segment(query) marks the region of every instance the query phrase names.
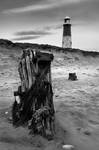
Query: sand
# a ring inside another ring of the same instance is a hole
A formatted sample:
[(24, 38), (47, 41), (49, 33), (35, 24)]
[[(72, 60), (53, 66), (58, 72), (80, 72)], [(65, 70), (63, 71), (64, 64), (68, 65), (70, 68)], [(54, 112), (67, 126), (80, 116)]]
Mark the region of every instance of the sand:
[[(76, 150), (99, 150), (99, 92), (99, 57), (95, 57), (89, 56), (85, 57), (81, 54), (77, 53), (76, 54), (70, 53), (65, 54), (61, 53), (54, 53), (55, 58), (52, 64), (52, 80), (54, 96), (54, 102), (56, 113), (56, 135), (52, 141), (48, 141), (40, 136), (34, 136), (30, 135), (28, 129), (25, 127), (14, 128), (11, 123), (8, 119), (11, 115), (11, 106), (14, 100), (13, 91), (16, 90), (20, 82), (17, 70), (17, 61), (11, 56), (7, 53), (0, 52), (1, 57), (0, 58), (0, 116), (0, 149), (3, 150), (14, 150), (12, 149), (19, 150), (62, 150), (62, 145), (66, 144), (70, 144), (74, 146)], [(72, 81), (68, 80), (68, 76), (69, 72), (76, 72), (78, 79), (77, 81)], [(5, 112), (9, 112), (6, 115)]]

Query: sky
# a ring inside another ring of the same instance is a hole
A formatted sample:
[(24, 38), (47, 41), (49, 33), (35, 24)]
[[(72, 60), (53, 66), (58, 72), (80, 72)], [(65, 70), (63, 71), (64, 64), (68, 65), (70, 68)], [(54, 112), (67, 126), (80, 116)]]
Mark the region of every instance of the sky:
[(0, 38), (6, 39), (10, 40), (14, 42), (25, 42), (32, 43), (47, 44), (59, 46), (62, 46), (63, 23), (66, 16), (68, 16), (71, 18), (72, 30), (72, 43), (73, 43), (72, 47), (74, 48), (78, 48), (86, 50), (92, 50), (99, 51), (99, 0), (0, 0)]

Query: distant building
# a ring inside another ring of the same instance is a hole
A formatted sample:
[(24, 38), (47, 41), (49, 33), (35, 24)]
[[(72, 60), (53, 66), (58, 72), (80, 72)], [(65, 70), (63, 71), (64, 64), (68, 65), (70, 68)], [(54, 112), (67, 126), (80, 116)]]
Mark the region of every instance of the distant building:
[(72, 48), (72, 44), (71, 33), (71, 26), (70, 17), (65, 17), (63, 27), (63, 33), (62, 46), (64, 48)]

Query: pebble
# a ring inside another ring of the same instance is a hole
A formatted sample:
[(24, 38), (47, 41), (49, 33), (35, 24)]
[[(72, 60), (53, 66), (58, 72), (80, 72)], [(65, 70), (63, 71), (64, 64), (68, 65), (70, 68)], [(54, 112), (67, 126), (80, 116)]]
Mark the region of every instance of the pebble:
[(63, 145), (62, 148), (66, 150), (74, 150), (74, 146), (72, 145)]
[(7, 116), (8, 112), (8, 111), (6, 111), (5, 113)]

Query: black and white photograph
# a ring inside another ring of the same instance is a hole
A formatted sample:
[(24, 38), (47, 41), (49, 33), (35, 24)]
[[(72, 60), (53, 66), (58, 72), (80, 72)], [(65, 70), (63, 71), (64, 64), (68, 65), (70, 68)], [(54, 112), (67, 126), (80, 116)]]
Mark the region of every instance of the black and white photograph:
[(99, 0), (0, 0), (0, 150), (99, 150)]

